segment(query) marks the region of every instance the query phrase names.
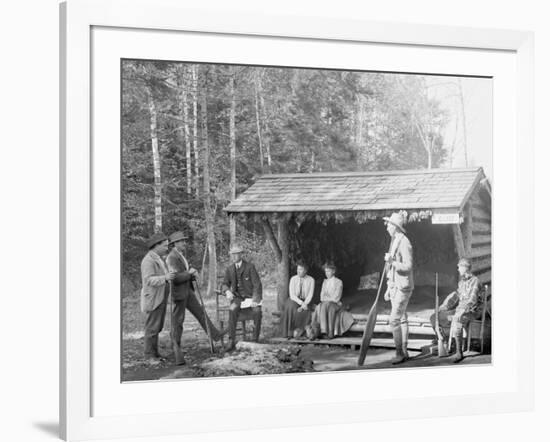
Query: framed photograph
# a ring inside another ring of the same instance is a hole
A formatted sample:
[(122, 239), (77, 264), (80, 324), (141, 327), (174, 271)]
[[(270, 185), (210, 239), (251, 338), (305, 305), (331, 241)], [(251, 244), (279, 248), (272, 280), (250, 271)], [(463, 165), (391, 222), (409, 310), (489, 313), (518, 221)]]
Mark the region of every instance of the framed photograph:
[(61, 4), (61, 221), (61, 430), (65, 440), (143, 436), (332, 423), (527, 410), (533, 405), (533, 197), (532, 34), (523, 32), (251, 14), (189, 9), (170, 0), (144, 1), (137, 5), (120, 0), (72, 0)]

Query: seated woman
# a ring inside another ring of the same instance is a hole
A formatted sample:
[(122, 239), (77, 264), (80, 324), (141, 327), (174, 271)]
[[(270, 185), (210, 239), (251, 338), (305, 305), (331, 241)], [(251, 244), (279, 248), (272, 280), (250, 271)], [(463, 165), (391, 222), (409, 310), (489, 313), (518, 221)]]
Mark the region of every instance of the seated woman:
[(311, 309), (310, 305), (313, 295), (315, 282), (313, 278), (307, 274), (308, 266), (302, 262), (298, 262), (297, 267), (297, 274), (292, 277), (289, 284), (289, 297), (285, 303), (281, 320), (281, 335), (288, 338), (301, 336), (311, 319)]
[(340, 279), (335, 277), (336, 269), (335, 265), (331, 263), (326, 263), (324, 267), (326, 278), (323, 282), (320, 297), (321, 302), (316, 308), (312, 320), (312, 327), (314, 335), (317, 334), (317, 329), (321, 335), (325, 335), (329, 339), (343, 334), (350, 329), (353, 323), (353, 318), (351, 314), (343, 309), (341, 300), (343, 289), (343, 283)]

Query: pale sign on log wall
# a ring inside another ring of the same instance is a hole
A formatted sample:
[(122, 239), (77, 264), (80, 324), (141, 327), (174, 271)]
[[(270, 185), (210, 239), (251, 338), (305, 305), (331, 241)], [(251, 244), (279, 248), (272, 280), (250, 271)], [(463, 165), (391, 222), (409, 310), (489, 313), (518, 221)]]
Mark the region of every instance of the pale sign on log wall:
[(434, 213), (432, 216), (432, 224), (459, 224), (460, 220), (459, 213)]

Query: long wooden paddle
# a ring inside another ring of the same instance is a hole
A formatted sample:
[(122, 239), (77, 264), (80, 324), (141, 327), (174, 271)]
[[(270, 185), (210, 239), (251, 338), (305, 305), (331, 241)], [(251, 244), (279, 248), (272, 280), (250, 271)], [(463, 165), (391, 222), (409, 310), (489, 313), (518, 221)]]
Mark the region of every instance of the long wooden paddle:
[(378, 305), (382, 287), (384, 282), (386, 271), (387, 265), (385, 264), (379, 284), (376, 298), (368, 314), (362, 340), (358, 362), (359, 367), (363, 365), (374, 331), (377, 316), (378, 312)]

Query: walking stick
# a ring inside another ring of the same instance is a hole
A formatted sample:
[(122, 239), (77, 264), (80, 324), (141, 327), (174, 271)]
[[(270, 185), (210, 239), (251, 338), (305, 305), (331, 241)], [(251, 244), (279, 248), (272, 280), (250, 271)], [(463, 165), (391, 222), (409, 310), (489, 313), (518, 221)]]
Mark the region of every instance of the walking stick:
[(198, 284), (195, 279), (194, 284), (195, 290), (198, 296), (199, 300), (200, 303), (204, 313), (204, 317), (206, 328), (207, 336), (208, 336), (211, 353), (214, 354), (215, 352), (214, 345), (211, 332), (210, 327), (209, 319), (207, 313), (198, 285)]
[(435, 326), (438, 342), (438, 356), (443, 357), (448, 356), (447, 348), (444, 343), (443, 338), (440, 327), (439, 318), (439, 309), (438, 286), (438, 274), (436, 271), (435, 276)]

